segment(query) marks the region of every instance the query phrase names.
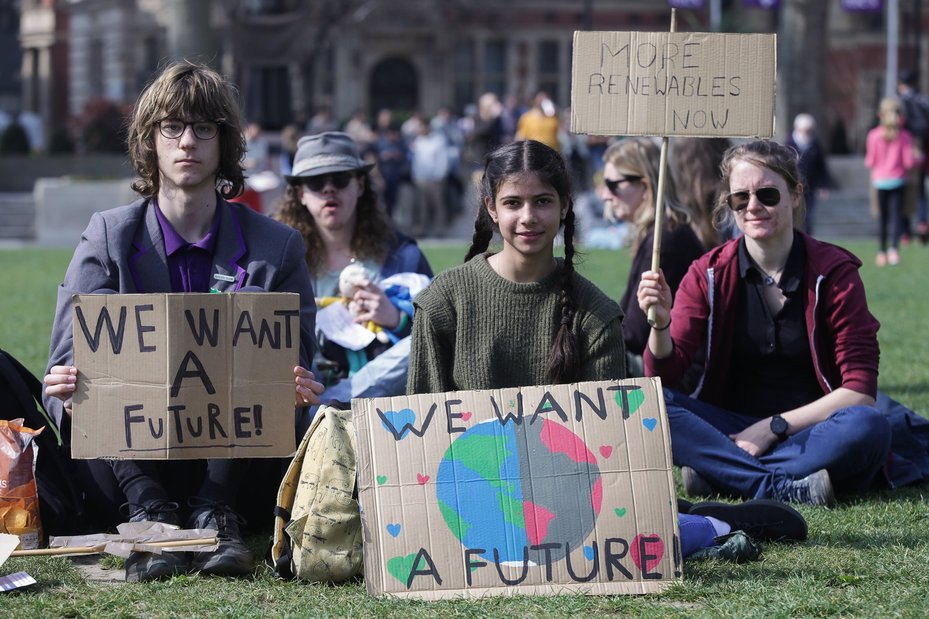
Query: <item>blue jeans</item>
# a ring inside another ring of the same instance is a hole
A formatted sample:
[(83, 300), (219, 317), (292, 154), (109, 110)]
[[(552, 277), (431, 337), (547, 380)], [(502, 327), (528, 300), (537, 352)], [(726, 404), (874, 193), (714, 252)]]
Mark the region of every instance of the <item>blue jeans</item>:
[(791, 480), (802, 478), (821, 469), (827, 469), (834, 487), (844, 490), (863, 490), (869, 488), (885, 463), (890, 449), (891, 431), (887, 419), (873, 407), (854, 406), (837, 411), (824, 421), (791, 436), (784, 442), (775, 444), (771, 450), (756, 459), (740, 448), (728, 437), (757, 422), (759, 418), (727, 411), (666, 388), (664, 393), (669, 421), (674, 465), (692, 467), (719, 491), (744, 498), (775, 498)]

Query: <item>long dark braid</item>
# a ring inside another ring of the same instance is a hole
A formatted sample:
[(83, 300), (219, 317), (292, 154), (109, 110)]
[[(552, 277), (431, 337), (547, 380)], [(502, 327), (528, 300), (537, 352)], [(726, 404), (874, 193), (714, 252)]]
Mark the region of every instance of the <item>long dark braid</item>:
[[(479, 196), (481, 203), (475, 219), (472, 241), (464, 260), (466, 262), (487, 250), (496, 228), (486, 206), (486, 201), (495, 199), (497, 189), (507, 175), (513, 172), (506, 172), (516, 165), (517, 171), (522, 171), (522, 165), (516, 161), (516, 149), (512, 148), (514, 143), (497, 149), (486, 156), (484, 171), (480, 181)], [(517, 160), (521, 161), (523, 157), (519, 156)]]
[(570, 177), (561, 154), (538, 141), (528, 140), (514, 142), (503, 146), (487, 155), (484, 171), (480, 185), (480, 197), (482, 204), (476, 217), (471, 245), (465, 257), (465, 262), (487, 250), (496, 228), (486, 208), (486, 202), (495, 200), (497, 191), (506, 179), (516, 174), (534, 173), (539, 179), (553, 188), (563, 203), (567, 204), (563, 233), (565, 249), (564, 263), (560, 279), (561, 289), (561, 313), (560, 324), (553, 343), (546, 369), (546, 378), (553, 384), (569, 382), (576, 379), (579, 371), (580, 361), (573, 325), (576, 309), (573, 292), (575, 272), (573, 262), (575, 251), (573, 243), (575, 223)]
[(578, 353), (576, 336), (573, 330), (573, 321), (576, 311), (574, 296), (574, 269), (573, 260), (575, 251), (573, 241), (575, 222), (575, 216), (572, 202), (565, 215), (563, 232), (565, 255), (560, 281), (561, 285), (561, 321), (551, 350), (546, 372), (547, 379), (554, 384), (574, 381), (577, 377), (580, 364), (580, 357)]

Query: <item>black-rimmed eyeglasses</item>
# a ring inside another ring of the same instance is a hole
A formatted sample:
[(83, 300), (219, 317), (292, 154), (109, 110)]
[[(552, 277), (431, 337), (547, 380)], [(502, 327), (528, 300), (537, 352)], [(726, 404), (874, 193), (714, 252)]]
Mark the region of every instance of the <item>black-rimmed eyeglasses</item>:
[(208, 140), (213, 139), (217, 135), (219, 128), (218, 123), (210, 121), (200, 121), (186, 122), (178, 120), (169, 119), (160, 121), (157, 123), (160, 132), (166, 139), (176, 139), (181, 137), (189, 125), (192, 129), (195, 137), (201, 140)]

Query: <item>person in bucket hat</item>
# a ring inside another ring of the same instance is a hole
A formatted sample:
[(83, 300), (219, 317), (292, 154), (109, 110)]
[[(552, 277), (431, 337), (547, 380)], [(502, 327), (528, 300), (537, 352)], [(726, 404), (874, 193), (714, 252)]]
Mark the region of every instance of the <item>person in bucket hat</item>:
[[(307, 245), (306, 259), (317, 298), (341, 296), (339, 280), (344, 269), (350, 265), (363, 267), (366, 277), (352, 289), (348, 306), (356, 322), (363, 325), (373, 321), (389, 334), (387, 344), (376, 340), (362, 351), (348, 350), (330, 341), (317, 329), (319, 348), (316, 361), (328, 390), (321, 396), (323, 404), (334, 400), (346, 402), (353, 397), (371, 397), (403, 394), (405, 390), (407, 360), (405, 339), (411, 331), (412, 303), (407, 299), (387, 294), (392, 290), (379, 285), (384, 279), (403, 273), (416, 273), (431, 279), (432, 270), (415, 241), (397, 231), (380, 203), (369, 176), (374, 164), (364, 161), (354, 140), (344, 132), (325, 132), (300, 139), (291, 174), (285, 176), (288, 186), (276, 215), (276, 219), (300, 231)], [(369, 368), (367, 363), (389, 350), (391, 354)]]
[(291, 175), (284, 175), (288, 182), (298, 184), (302, 183), (304, 178), (340, 172), (354, 172), (366, 175), (375, 165), (365, 162), (360, 156), (357, 145), (348, 134), (341, 132), (325, 132), (320, 134), (303, 137), (299, 140)]

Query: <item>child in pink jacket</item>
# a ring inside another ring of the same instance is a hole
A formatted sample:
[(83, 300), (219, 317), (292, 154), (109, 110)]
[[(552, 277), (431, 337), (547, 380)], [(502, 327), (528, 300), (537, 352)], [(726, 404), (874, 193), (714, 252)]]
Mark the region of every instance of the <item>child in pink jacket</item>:
[[(895, 98), (886, 98), (881, 101), (878, 113), (880, 124), (867, 134), (865, 164), (871, 171), (871, 182), (877, 193), (879, 212), (879, 252), (876, 258), (876, 264), (881, 267), (888, 263), (894, 265), (899, 263), (899, 243), (901, 235), (901, 219), (907, 172), (919, 164), (922, 158), (914, 144), (911, 135), (902, 125), (900, 101)], [(888, 250), (888, 226), (890, 230), (890, 246)]]

